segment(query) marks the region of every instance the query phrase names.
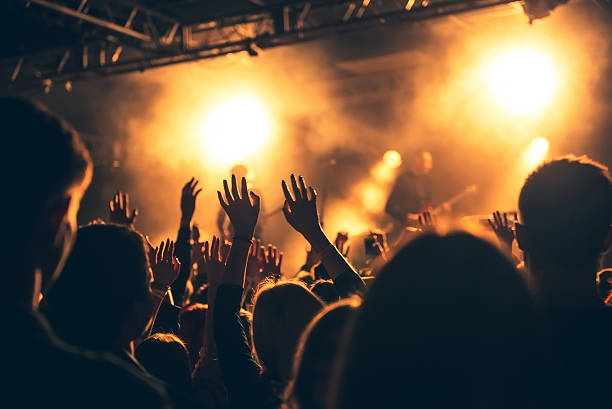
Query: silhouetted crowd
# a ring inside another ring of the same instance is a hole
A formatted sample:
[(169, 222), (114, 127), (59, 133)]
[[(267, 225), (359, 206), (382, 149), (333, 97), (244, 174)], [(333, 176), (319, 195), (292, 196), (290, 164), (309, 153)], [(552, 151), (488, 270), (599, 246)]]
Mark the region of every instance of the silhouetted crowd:
[[(245, 178), (225, 180), (217, 199), (231, 223), (231, 242), (215, 237), (203, 238), (192, 221), (200, 188), (195, 177), (186, 183), (180, 197), (181, 216), (177, 239), (154, 244), (134, 228), (137, 211), (130, 208), (128, 195), (119, 191), (109, 203), (109, 222), (98, 220), (84, 226), (76, 226), (81, 199), (92, 179), (92, 159), (78, 134), (64, 121), (36, 103), (1, 97), (3, 208), (2, 280), (3, 368), (1, 407), (52, 408), (237, 408), (251, 409), (452, 408), (489, 409), (612, 408), (612, 319), (610, 270), (599, 271), (601, 258), (612, 244), (612, 183), (606, 167), (583, 156), (567, 156), (542, 164), (525, 179), (518, 200), (518, 220), (509, 220), (507, 214), (495, 212), (489, 222), (499, 241), (494, 244), (466, 232), (436, 233), (435, 217), (423, 213), (419, 228), (409, 230), (391, 247), (382, 234), (371, 234), (372, 246), (378, 250), (375, 273), (361, 274), (348, 262), (348, 236), (340, 233), (333, 242), (321, 227), (316, 191), (299, 175), (282, 181), (285, 220), (310, 243), (299, 273), (282, 271), (283, 253), (253, 237), (260, 212), (260, 197), (248, 189)], [(511, 248), (516, 241), (523, 259), (513, 259)]]

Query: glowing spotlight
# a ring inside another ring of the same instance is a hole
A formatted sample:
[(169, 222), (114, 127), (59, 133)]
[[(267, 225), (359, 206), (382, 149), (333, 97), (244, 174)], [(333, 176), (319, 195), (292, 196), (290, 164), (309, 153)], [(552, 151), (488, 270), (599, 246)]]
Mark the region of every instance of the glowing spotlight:
[(360, 188), (361, 194), (362, 204), (366, 210), (374, 212), (379, 212), (383, 211), (386, 203), (386, 191), (379, 184), (374, 182), (366, 183)]
[(264, 145), (269, 140), (271, 133), (271, 125), (270, 118), (263, 104), (255, 98), (244, 96), (229, 99), (212, 108), (208, 113), (201, 131), (206, 155), (209, 160), (221, 165), (227, 165), (241, 161), (254, 153)]
[(536, 113), (550, 102), (554, 94), (557, 83), (557, 72), (550, 58), (533, 50), (516, 50), (503, 55), (485, 67), (484, 77), (488, 89), (509, 112), (516, 115), (531, 115)]
[(395, 168), (399, 167), (402, 163), (402, 159), (400, 153), (395, 150), (389, 150), (384, 153), (383, 157), (383, 161), (387, 167), (391, 168)]
[(550, 146), (549, 142), (546, 138), (538, 137), (532, 141), (529, 147), (525, 153), (525, 162), (529, 168), (533, 168), (543, 161), (544, 161), (548, 153)]
[(392, 181), (396, 173), (396, 169), (390, 167), (386, 165), (385, 161), (380, 161), (372, 168), (370, 172), (373, 177), (377, 182), (382, 183), (386, 183)]

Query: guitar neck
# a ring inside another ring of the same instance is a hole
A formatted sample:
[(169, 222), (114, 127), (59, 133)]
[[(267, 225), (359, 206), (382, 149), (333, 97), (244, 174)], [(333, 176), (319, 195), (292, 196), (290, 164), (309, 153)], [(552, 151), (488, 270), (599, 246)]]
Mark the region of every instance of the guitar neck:
[(445, 202), (435, 207), (432, 211), (433, 214), (440, 212), (443, 208), (445, 204), (452, 205), (462, 199), (466, 196), (474, 192), (475, 188), (471, 186), (466, 189), (451, 198)]

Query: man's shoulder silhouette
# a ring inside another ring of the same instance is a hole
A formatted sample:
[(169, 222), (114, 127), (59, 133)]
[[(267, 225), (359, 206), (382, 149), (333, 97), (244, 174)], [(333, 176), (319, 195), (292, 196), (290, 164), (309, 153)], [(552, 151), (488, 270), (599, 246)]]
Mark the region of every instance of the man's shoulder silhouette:
[(3, 383), (6, 389), (3, 395), (4, 400), (20, 407), (86, 407), (101, 408), (128, 407), (169, 408), (164, 387), (142, 376), (113, 357), (81, 350), (63, 343), (55, 337), (45, 320), (37, 312), (20, 310), (5, 311), (2, 312), (4, 328), (11, 328), (14, 338), (4, 336), (3, 343), (5, 373), (10, 375)]

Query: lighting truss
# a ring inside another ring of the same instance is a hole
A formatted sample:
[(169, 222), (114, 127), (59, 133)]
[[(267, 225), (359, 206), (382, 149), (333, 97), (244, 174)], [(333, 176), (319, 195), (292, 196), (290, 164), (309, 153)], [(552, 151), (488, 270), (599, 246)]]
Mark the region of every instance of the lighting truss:
[(272, 6), (255, 7), (244, 13), (230, 13), (194, 22), (183, 22), (131, 0), (30, 0), (24, 3), (25, 13), (43, 13), (57, 17), (57, 26), (72, 30), (77, 33), (74, 43), (10, 57), (0, 61), (0, 82), (9, 88), (44, 86), (96, 76), (105, 76), (131, 72), (245, 51), (254, 56), (262, 49), (298, 43), (342, 33), (385, 25), (411, 22), (513, 3), (518, 0), (422, 0), (288, 1)]

